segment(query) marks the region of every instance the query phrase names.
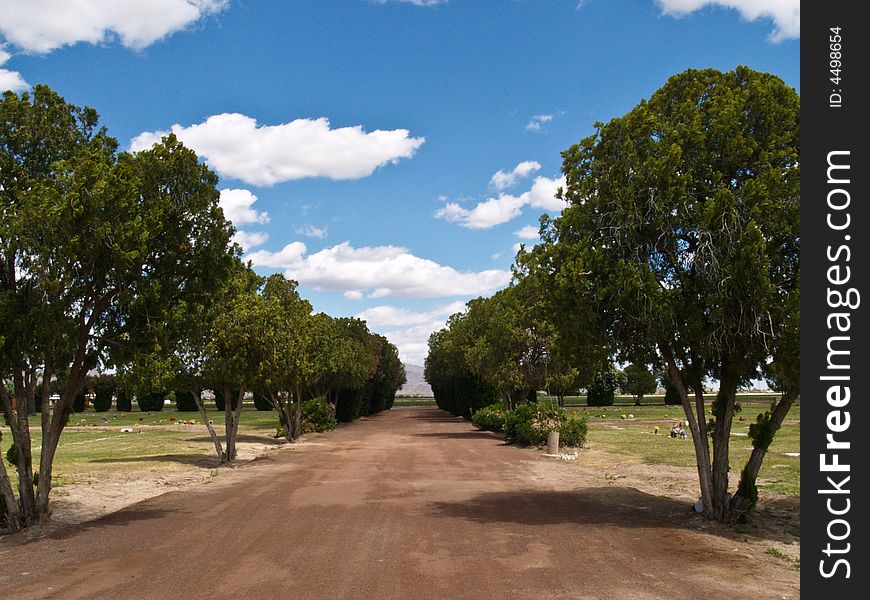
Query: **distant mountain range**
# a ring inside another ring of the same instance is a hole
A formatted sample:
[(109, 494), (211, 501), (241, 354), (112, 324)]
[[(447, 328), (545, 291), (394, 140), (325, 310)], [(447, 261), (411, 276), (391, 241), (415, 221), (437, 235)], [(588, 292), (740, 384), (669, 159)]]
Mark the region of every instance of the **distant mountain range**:
[(407, 382), (396, 394), (400, 396), (419, 396), (432, 397), (432, 391), (429, 385), (424, 378), (424, 367), (418, 365), (408, 364), (404, 364), (407, 377)]

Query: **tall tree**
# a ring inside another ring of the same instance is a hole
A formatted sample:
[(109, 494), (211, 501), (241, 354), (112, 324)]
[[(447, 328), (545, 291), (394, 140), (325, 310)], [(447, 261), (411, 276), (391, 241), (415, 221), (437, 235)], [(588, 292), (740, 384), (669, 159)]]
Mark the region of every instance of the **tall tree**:
[[(625, 359), (641, 359), (657, 355), (677, 388), (691, 429), (705, 514), (716, 520), (740, 519), (752, 506), (737, 495), (732, 499), (728, 490), (729, 444), (738, 386), (760, 372), (776, 347), (782, 355), (797, 337), (791, 334), (800, 306), (792, 301), (799, 287), (799, 96), (778, 78), (740, 66), (735, 71), (692, 70), (673, 76), (662, 88), (623, 117), (596, 126), (598, 132), (562, 153), (567, 184), (561, 197), (570, 205), (550, 226), (550, 241), (536, 252), (549, 255), (535, 263), (545, 266), (553, 284), (572, 291), (583, 306), (594, 305), (600, 328), (616, 341)], [(706, 422), (702, 383), (707, 376), (720, 380), (711, 423)], [(796, 379), (782, 378), (788, 387), (779, 406), (785, 413), (797, 395)]]
[[(32, 93), (4, 93), (0, 108), (0, 265), (0, 328), (4, 332), (0, 358), (0, 397), (18, 455), (19, 494), (16, 500), (4, 465), (0, 464), (0, 491), (5, 507), (5, 526), (15, 529), (31, 525), (47, 516), (55, 451), (74, 401), (90, 368), (113, 363), (113, 355), (133, 345), (143, 343), (178, 303), (205, 296), (225, 264), (231, 230), (218, 205), (217, 178), (171, 135), (151, 149), (135, 155), (116, 153), (117, 143), (100, 127), (95, 110), (70, 105), (46, 86), (35, 86)], [(28, 419), (37, 400), (41, 406), (42, 450), (35, 482)], [(52, 381), (62, 390), (56, 405), (49, 404)]]
[(644, 365), (641, 364), (631, 363), (624, 368), (623, 372), (625, 380), (623, 391), (635, 396), (635, 405), (640, 406), (644, 395), (655, 392), (657, 381), (655, 374)]

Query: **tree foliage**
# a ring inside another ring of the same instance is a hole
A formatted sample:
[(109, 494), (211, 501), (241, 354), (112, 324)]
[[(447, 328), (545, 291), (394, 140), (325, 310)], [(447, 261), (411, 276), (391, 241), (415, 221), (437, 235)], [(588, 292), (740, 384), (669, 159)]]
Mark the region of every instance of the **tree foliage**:
[[(694, 442), (704, 511), (711, 519), (739, 519), (747, 510), (739, 492), (731, 499), (728, 490), (728, 450), (737, 386), (764, 372), (783, 381), (784, 393), (780, 406), (785, 413), (798, 393), (796, 346), (799, 309), (799, 96), (776, 77), (739, 66), (735, 71), (690, 70), (672, 77), (663, 87), (624, 116), (596, 125), (597, 131), (563, 153), (566, 186), (561, 197), (569, 204), (559, 218), (544, 223), (546, 243), (533, 250), (527, 269), (540, 271), (580, 311), (592, 310), (600, 330), (614, 341), (622, 357), (633, 361), (655, 356), (664, 366), (681, 397)], [(702, 382), (711, 376), (721, 385), (713, 409), (712, 452), (704, 410)]]
[[(47, 515), (53, 463), (57, 443), (88, 372), (98, 366), (116, 366), (140, 347), (152, 344), (163, 320), (180, 304), (204, 297), (221, 274), (220, 263), (227, 257), (232, 230), (218, 206), (217, 177), (171, 135), (152, 148), (137, 154), (117, 153), (117, 142), (102, 129), (95, 110), (73, 106), (47, 87), (39, 85), (19, 96), (7, 91), (0, 102), (0, 304), (0, 330), (4, 331), (0, 357), (0, 398), (18, 454), (19, 498), (15, 498), (4, 467), (0, 467), (0, 495), (4, 498), (6, 525), (14, 529), (31, 525)], [(28, 419), (38, 401), (41, 411), (42, 446), (38, 468), (33, 465)], [(60, 388), (60, 398), (52, 408), (49, 402), (51, 386)]]

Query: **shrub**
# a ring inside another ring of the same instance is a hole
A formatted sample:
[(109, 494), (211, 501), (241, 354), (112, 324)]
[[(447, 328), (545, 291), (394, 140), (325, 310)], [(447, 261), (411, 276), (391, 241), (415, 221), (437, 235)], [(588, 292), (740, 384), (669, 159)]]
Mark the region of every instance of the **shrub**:
[(526, 446), (546, 444), (549, 431), (560, 428), (561, 422), (561, 413), (545, 405), (530, 404), (526, 403), (519, 406), (507, 414), (505, 421), (504, 430), (508, 441)]
[(95, 395), (93, 401), (93, 407), (96, 412), (106, 412), (111, 408), (112, 398), (112, 388), (98, 387), (95, 391)]
[(301, 433), (324, 432), (336, 428), (337, 422), (328, 403), (324, 397), (318, 397), (313, 399), (303, 402), (301, 409), (301, 423), (300, 427)]
[[(213, 390), (214, 394), (214, 400), (217, 411), (225, 411), (225, 403), (223, 391), (219, 390)], [(231, 410), (236, 410), (238, 403), (239, 389), (231, 390), (232, 397), (231, 406)]]
[(76, 396), (73, 400), (72, 406), (73, 412), (78, 412), (76, 413), (84, 412), (85, 408), (85, 402), (87, 402), (87, 390), (83, 389)]
[(560, 445), (566, 447), (572, 447), (579, 448), (583, 446), (587, 437), (588, 430), (587, 423), (587, 419), (585, 415), (577, 416), (572, 417), (564, 413), (564, 419), (560, 428)]
[(665, 390), (665, 396), (664, 400), (666, 405), (681, 405), (682, 403), (679, 392), (676, 387), (671, 381), (667, 373), (661, 373), (660, 380)]
[(609, 406), (614, 403), (615, 391), (623, 384), (623, 378), (621, 373), (612, 368), (606, 370), (600, 371), (595, 374), (592, 382), (587, 388), (587, 405), (592, 406)]
[(159, 412), (163, 410), (166, 393), (165, 391), (154, 391), (144, 394), (138, 394), (136, 400), (141, 412)]
[(117, 411), (122, 412), (128, 412), (132, 411), (132, 400), (129, 394), (125, 390), (121, 389), (116, 389), (116, 407)]
[(174, 395), (176, 406), (176, 410), (182, 412), (193, 412), (198, 411), (198, 409), (193, 392), (187, 391), (175, 390)]
[(587, 424), (585, 416), (571, 418), (565, 410), (551, 403), (531, 404), (526, 403), (521, 405), (506, 414), (504, 426), (504, 431), (509, 442), (527, 446), (540, 446), (546, 444), (549, 432), (555, 430), (560, 431), (560, 445), (574, 447), (581, 447), (585, 442), (587, 434)]
[(480, 430), (496, 432), (503, 432), (505, 427), (505, 423), (507, 412), (501, 403), (495, 403), (477, 410), (472, 416), (472, 424)]
[(269, 400), (266, 395), (258, 392), (253, 392), (253, 400), (256, 410), (261, 411), (269, 411), (273, 410), (273, 406)]

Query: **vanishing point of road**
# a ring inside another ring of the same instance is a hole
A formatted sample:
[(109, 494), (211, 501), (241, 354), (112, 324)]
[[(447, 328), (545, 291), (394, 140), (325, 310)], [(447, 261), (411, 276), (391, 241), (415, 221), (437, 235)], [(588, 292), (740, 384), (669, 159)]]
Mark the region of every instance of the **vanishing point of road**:
[(49, 598), (154, 599), (479, 599), (573, 598), (598, 600), (796, 598), (795, 581), (739, 552), (738, 543), (710, 543), (716, 536), (697, 530), (698, 519), (683, 504), (623, 487), (574, 482), (575, 464), (543, 457), (539, 451), (515, 448), (435, 408), (397, 408), (318, 436), (193, 489), (164, 494), (85, 524), (61, 528), (42, 538), (0, 549), (0, 596), (3, 600)]

